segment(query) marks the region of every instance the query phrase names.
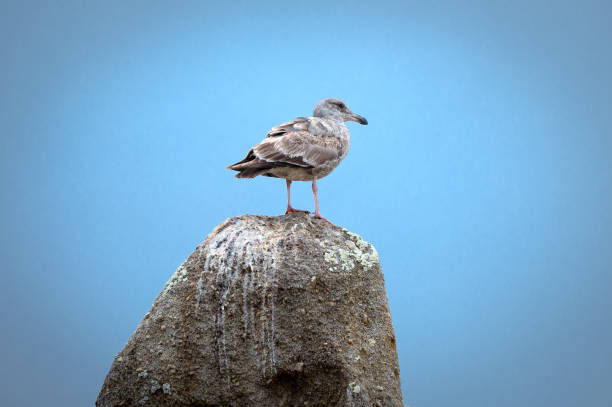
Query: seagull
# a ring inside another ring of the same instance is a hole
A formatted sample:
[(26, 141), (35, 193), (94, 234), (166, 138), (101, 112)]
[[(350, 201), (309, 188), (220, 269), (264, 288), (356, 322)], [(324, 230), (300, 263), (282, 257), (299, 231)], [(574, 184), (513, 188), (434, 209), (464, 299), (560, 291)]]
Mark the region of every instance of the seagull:
[(319, 210), (316, 181), (330, 174), (347, 155), (350, 145), (350, 134), (344, 122), (353, 121), (366, 126), (369, 122), (363, 117), (352, 112), (343, 101), (335, 98), (329, 98), (319, 101), (314, 107), (312, 117), (298, 117), (293, 120), (272, 128), (262, 142), (252, 147), (244, 159), (226, 168), (237, 171), (236, 178), (253, 178), (259, 175), (286, 179), (287, 207), (285, 214), (309, 211), (294, 209), (290, 204), (290, 189), (292, 181), (312, 181), (312, 191), (314, 196), (315, 210), (314, 216), (331, 224), (329, 220), (323, 217)]

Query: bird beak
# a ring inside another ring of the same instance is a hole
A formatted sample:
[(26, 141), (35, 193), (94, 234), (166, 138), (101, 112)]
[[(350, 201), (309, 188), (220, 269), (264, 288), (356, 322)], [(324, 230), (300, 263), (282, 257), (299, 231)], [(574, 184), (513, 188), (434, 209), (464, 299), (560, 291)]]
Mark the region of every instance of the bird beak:
[(368, 123), (367, 119), (359, 115), (353, 113), (349, 115), (347, 119), (349, 121), (353, 121), (363, 125), (367, 125)]

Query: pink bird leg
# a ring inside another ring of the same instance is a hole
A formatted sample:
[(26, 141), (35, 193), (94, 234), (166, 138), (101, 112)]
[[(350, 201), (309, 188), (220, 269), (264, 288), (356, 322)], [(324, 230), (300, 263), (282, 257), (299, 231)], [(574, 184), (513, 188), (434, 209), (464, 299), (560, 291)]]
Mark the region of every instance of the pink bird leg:
[(312, 189), (314, 197), (315, 205), (315, 211), (314, 215), (316, 219), (317, 218), (324, 220), (330, 224), (331, 225), (333, 225), (333, 223), (321, 215), (319, 209), (317, 191), (318, 193), (318, 188), (316, 184), (316, 177), (312, 182)]
[(287, 208), (285, 214), (296, 213), (296, 212), (309, 213), (309, 211), (305, 210), (301, 210), (293, 208), (290, 203), (290, 188), (292, 181), (288, 180), (286, 180), (287, 192)]

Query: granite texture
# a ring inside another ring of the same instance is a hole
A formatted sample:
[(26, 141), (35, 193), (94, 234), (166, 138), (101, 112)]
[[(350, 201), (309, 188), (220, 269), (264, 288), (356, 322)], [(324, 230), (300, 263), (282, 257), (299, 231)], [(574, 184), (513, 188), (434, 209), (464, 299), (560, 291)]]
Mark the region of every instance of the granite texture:
[(275, 217), (246, 215), (228, 219), (216, 228), (171, 277), (121, 352), (115, 357), (96, 402), (97, 407), (129, 406), (402, 406), (396, 343), (385, 291), (383, 275), (376, 250), (356, 234), (301, 213)]

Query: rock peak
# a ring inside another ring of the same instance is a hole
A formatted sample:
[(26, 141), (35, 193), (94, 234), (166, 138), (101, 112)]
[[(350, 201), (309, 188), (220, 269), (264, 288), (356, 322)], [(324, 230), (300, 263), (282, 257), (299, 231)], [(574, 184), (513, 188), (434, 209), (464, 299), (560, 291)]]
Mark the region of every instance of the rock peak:
[(355, 234), (304, 214), (297, 213), (276, 217), (245, 215), (231, 218), (220, 224), (174, 273), (124, 348), (115, 358), (98, 398), (96, 406), (142, 405), (163, 406), (304, 406), (402, 406), (395, 339), (377, 252), (374, 247)]

